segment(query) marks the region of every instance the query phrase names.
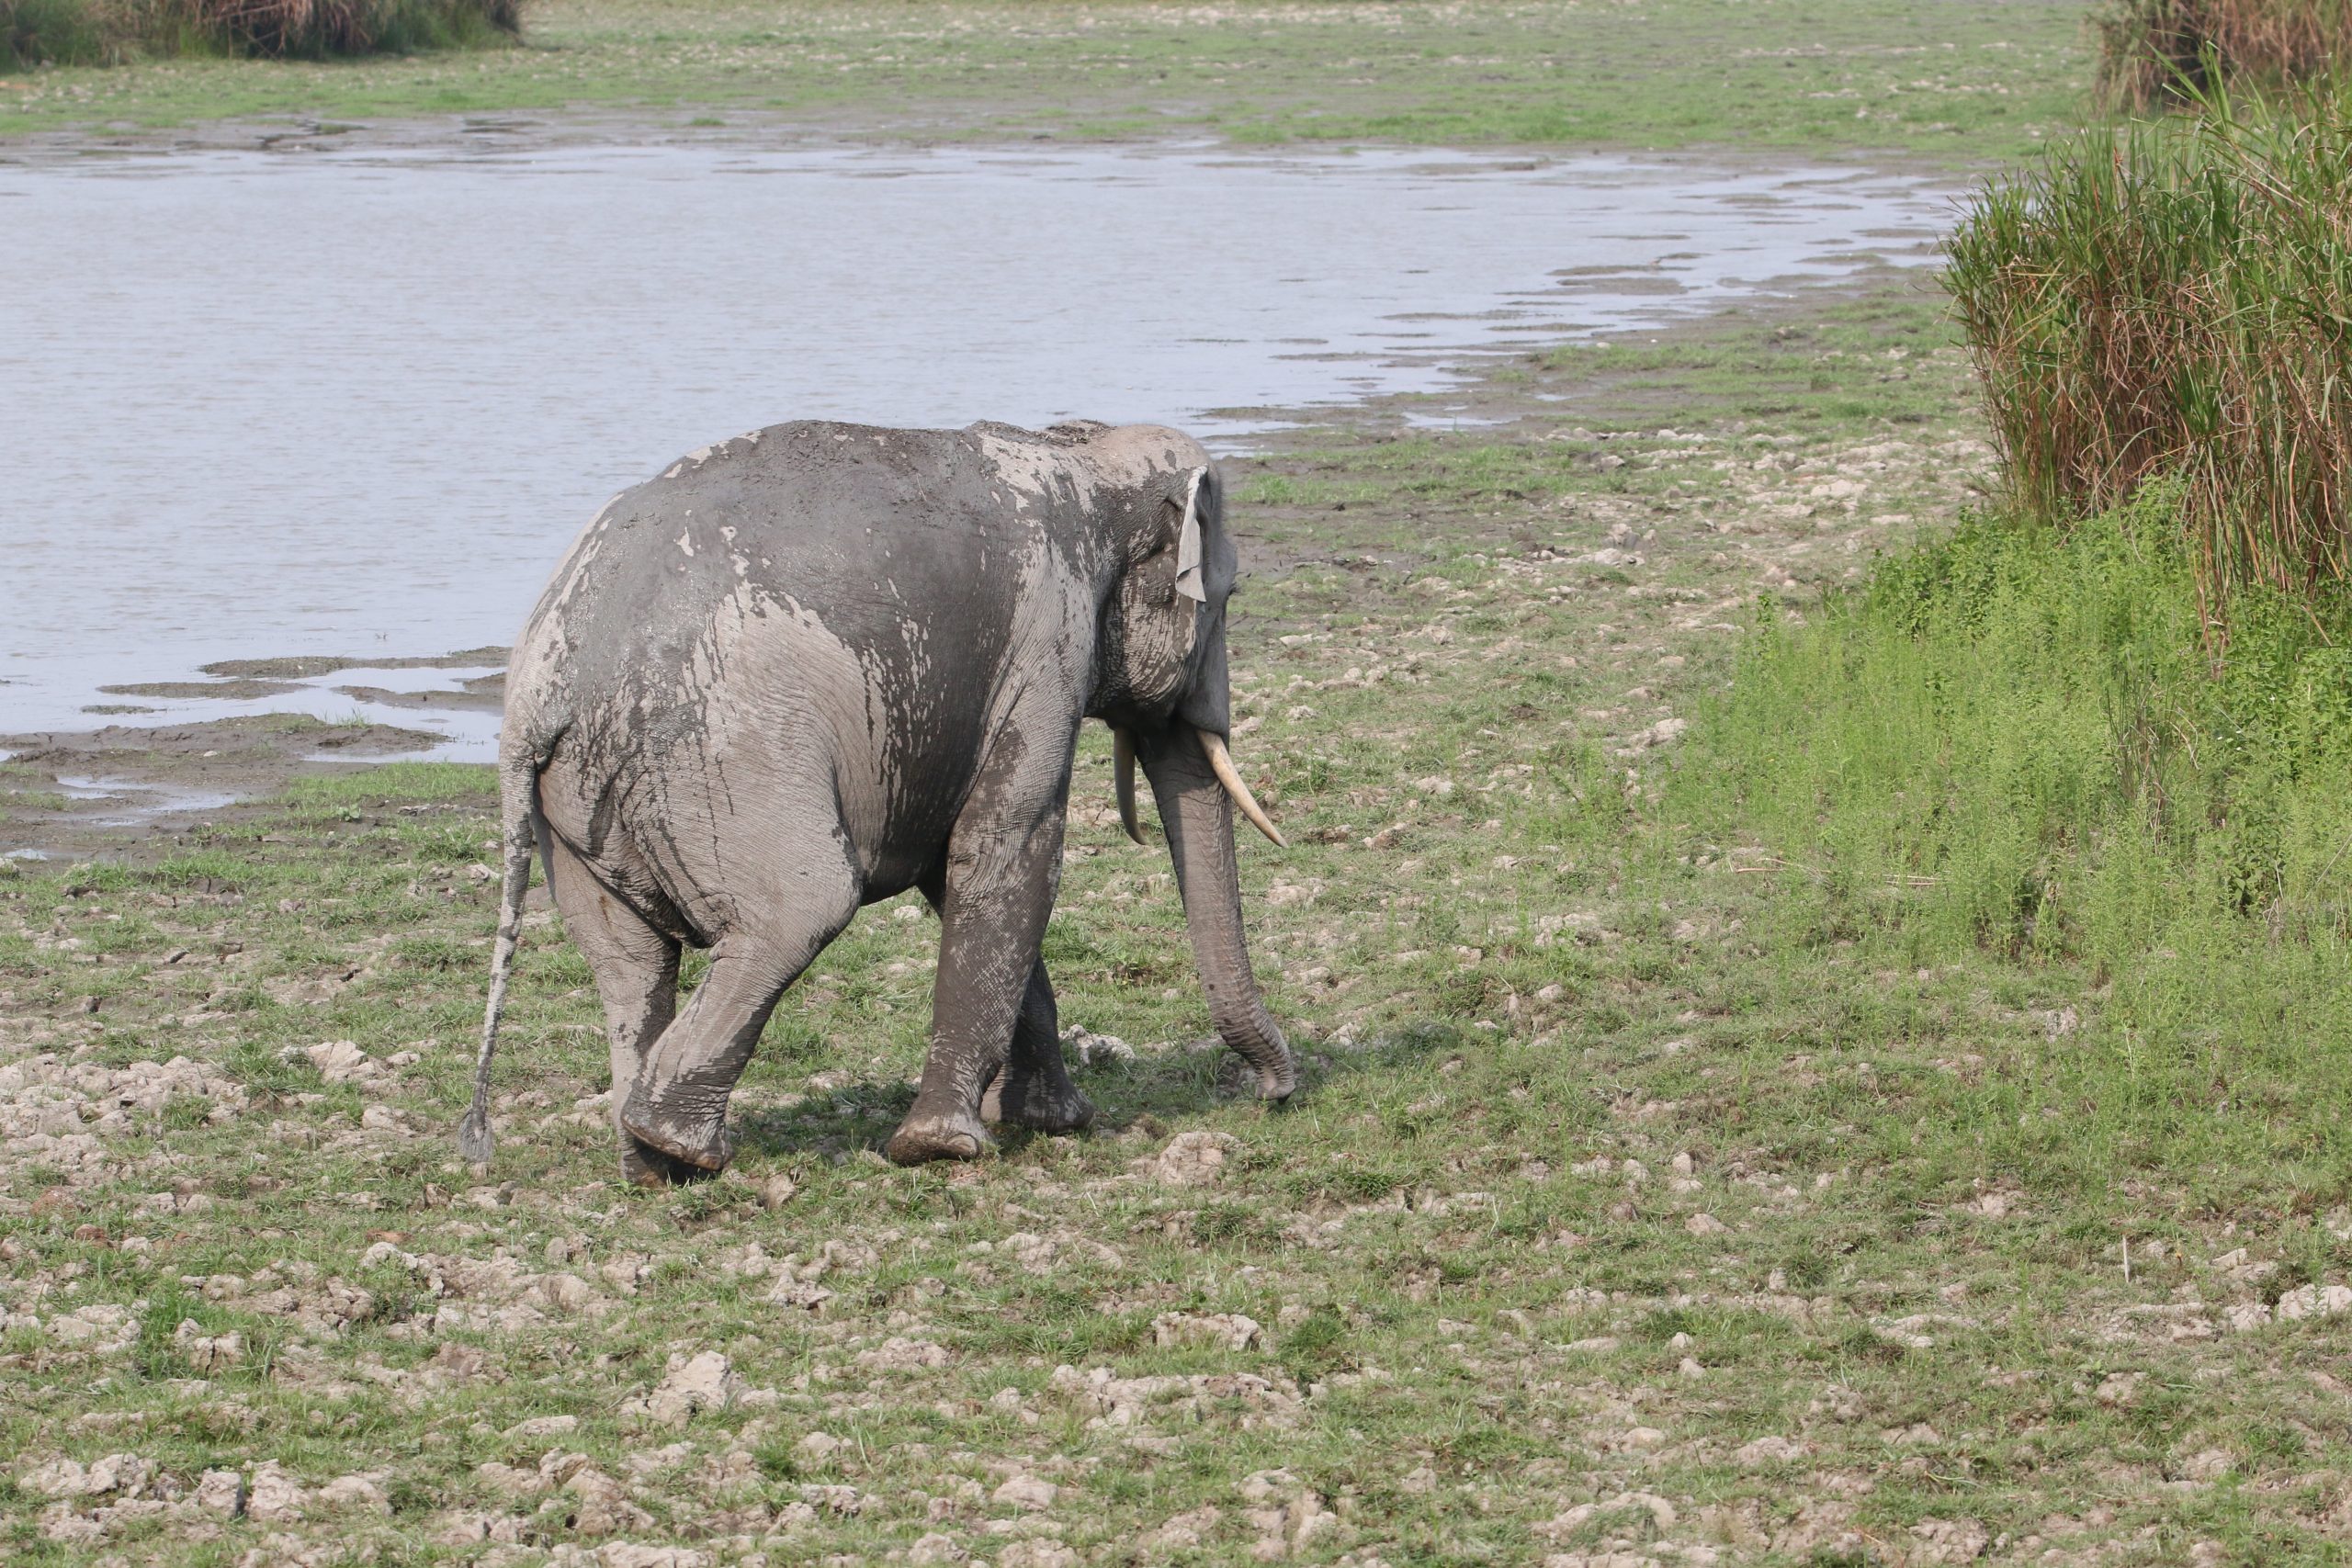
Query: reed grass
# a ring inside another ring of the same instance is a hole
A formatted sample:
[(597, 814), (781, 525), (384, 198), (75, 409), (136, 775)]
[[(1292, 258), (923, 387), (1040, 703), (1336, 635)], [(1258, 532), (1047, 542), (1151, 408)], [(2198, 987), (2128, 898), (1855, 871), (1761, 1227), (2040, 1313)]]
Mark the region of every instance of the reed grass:
[(2097, 83), (2101, 98), (2111, 107), (2143, 110), (2197, 103), (2220, 86), (2284, 88), (2332, 75), (2352, 58), (2352, 0), (2115, 0), (2093, 19), (2100, 44)]
[(2210, 615), (2233, 588), (2252, 584), (2305, 597), (2329, 594), (2352, 570), (2352, 118), (2342, 96), (2314, 100), (2300, 117), (2256, 114), (2218, 95), (2202, 117), (2089, 129), (2030, 169), (1991, 181), (1950, 239), (1947, 281), (1972, 346), (1984, 397), (2019, 504), (2029, 515), (2057, 524), (2121, 504), (2154, 477), (2178, 476), (2181, 514)]
[(509, 40), (519, 34), (522, 0), (0, 0), (0, 69), (119, 63), (132, 59), (189, 54), (320, 59), (480, 46)]

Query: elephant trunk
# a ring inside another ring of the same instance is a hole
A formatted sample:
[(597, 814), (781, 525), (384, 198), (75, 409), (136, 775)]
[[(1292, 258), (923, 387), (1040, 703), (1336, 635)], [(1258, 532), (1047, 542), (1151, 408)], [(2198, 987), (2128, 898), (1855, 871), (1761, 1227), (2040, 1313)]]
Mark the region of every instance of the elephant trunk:
[(1142, 759), (1170, 843), (1196, 960), (1215, 1026), (1223, 1042), (1257, 1069), (1261, 1098), (1285, 1100), (1296, 1088), (1295, 1065), (1282, 1032), (1266, 1008), (1254, 978), (1247, 947), (1238, 875), (1233, 800), (1212, 761), (1212, 749), (1203, 732), (1182, 721), (1142, 739)]

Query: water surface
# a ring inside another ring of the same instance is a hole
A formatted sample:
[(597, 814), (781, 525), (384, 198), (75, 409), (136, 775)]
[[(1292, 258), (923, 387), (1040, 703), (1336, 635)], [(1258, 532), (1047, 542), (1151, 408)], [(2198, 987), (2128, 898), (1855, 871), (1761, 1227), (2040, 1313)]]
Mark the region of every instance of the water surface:
[[(209, 661), (265, 655), (413, 656), (509, 641), (564, 544), (605, 497), (711, 440), (792, 417), (956, 426), (984, 417), (1033, 425), (1069, 416), (1180, 423), (1234, 450), (1277, 422), (1265, 412), (1446, 385), (1447, 366), (1536, 342), (1659, 322), (1887, 262), (1926, 262), (1948, 195), (1920, 179), (1833, 169), (1736, 169), (1602, 159), (1514, 162), (1419, 151), (1247, 157), (1206, 149), (888, 152), (622, 146), (469, 157), (442, 152), (164, 155), (0, 168), (0, 275), (10, 279), (11, 329), (0, 337), (0, 405), (11, 480), (0, 496), (6, 612), (0, 615), (0, 732), (294, 708), (484, 736), (487, 720), (377, 706), (337, 691), (349, 675), (247, 701), (101, 695), (103, 685), (187, 679)], [(148, 709), (124, 717), (85, 711), (104, 703)]]

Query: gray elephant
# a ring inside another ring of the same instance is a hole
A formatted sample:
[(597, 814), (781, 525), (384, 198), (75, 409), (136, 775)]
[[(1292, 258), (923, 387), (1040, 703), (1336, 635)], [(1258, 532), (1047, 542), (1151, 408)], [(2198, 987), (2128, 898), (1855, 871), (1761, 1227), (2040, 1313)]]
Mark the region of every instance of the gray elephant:
[[(990, 423), (946, 432), (810, 422), (782, 424), (696, 452), (606, 504), (554, 574), (511, 658), (501, 751), (503, 893), (473, 1101), (458, 1139), (468, 1159), (489, 1158), (488, 1082), (535, 848), (543, 855), (553, 899), (593, 969), (606, 1018), (623, 1174), (648, 1185), (687, 1179), (728, 1164), (727, 1102), (779, 997), (864, 906), (920, 887), (943, 922), (930, 1046), (915, 1102), (885, 1151), (899, 1163), (978, 1156), (992, 1147), (988, 1120), (1059, 1133), (1086, 1125), (1093, 1110), (1068, 1078), (1040, 942), (1057, 894), (1075, 740), (1084, 717), (1114, 728), (1121, 819), (1136, 840), (1133, 770), (1139, 759), (1158, 801), (1215, 1027), (1273, 1101), (1294, 1093), (1295, 1064), (1252, 977), (1238, 884), (1232, 807), (1282, 842), (1230, 761), (1226, 605), (1237, 571), (1217, 474), (1201, 446), (1170, 428), (1075, 423), (1035, 433)], [(711, 950), (709, 971), (682, 1011), (675, 1005), (680, 950), (687, 942)]]

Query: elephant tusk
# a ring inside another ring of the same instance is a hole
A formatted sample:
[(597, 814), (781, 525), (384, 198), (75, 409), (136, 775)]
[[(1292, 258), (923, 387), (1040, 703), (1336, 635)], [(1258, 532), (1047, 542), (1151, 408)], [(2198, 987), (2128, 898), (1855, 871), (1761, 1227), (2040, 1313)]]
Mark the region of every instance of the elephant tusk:
[(1286, 841), (1254, 798), (1231, 760), (1227, 741), (1223, 737), (1206, 730), (1198, 730), (1200, 742), (1215, 774), (1244, 816), (1277, 847), (1287, 848)]
[(1148, 840), (1139, 826), (1136, 800), (1136, 753), (1132, 735), (1125, 729), (1114, 728), (1115, 792), (1120, 820), (1127, 835), (1137, 844), (1148, 844)]

